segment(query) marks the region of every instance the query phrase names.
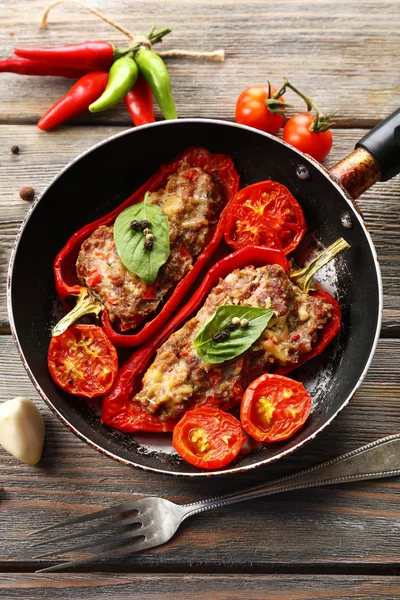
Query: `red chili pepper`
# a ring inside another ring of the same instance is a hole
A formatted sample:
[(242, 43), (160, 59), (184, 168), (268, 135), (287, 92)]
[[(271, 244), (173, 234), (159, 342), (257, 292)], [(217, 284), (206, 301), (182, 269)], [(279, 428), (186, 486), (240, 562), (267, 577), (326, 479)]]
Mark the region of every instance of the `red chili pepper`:
[(80, 44), (41, 48), (25, 47), (27, 48), (15, 48), (14, 53), (20, 57), (37, 61), (45, 64), (63, 67), (71, 67), (86, 70), (108, 70), (114, 61), (115, 51), (113, 46), (107, 42), (99, 41), (97, 42), (87, 42)]
[[(62, 300), (71, 295), (79, 295), (82, 289), (77, 280), (75, 264), (82, 243), (101, 225), (110, 225), (125, 208), (143, 200), (145, 192), (158, 190), (166, 184), (168, 176), (178, 171), (180, 165), (185, 162), (195, 167), (199, 167), (212, 176), (224, 197), (225, 204), (234, 197), (238, 189), (239, 177), (235, 170), (233, 163), (230, 157), (220, 154), (210, 154), (205, 148), (192, 148), (185, 151), (169, 163), (163, 166), (146, 182), (118, 207), (103, 217), (83, 227), (73, 235), (57, 256), (54, 263), (54, 273), (57, 292)], [(102, 323), (105, 331), (113, 343), (120, 347), (132, 347), (143, 343), (155, 336), (172, 315), (194, 284), (199, 274), (215, 251), (223, 236), (226, 214), (226, 207), (222, 212), (218, 224), (210, 241), (203, 251), (197, 258), (193, 267), (179, 283), (164, 304), (162, 310), (151, 320), (146, 323), (138, 333), (132, 334), (121, 334), (114, 330), (110, 321), (107, 310), (102, 311)]]
[(13, 57), (0, 61), (0, 72), (7, 72), (25, 75), (48, 76), (60, 76), (68, 78), (75, 78), (77, 79), (86, 73), (86, 70), (44, 64), (33, 60), (17, 57)]
[[(222, 279), (235, 269), (244, 267), (248, 265), (259, 266), (270, 264), (279, 264), (289, 273), (290, 265), (284, 254), (278, 250), (256, 247), (246, 247), (229, 255), (218, 262), (209, 270), (201, 284), (190, 299), (155, 336), (132, 355), (121, 368), (118, 373), (111, 390), (104, 398), (102, 408), (102, 422), (114, 428), (119, 428), (121, 424), (128, 424), (124, 431), (135, 431), (143, 427), (143, 415), (146, 414), (144, 408), (138, 413), (138, 406), (131, 400), (141, 384), (143, 375), (158, 348), (179, 327), (199, 308), (213, 287)], [(320, 287), (316, 293), (332, 305), (331, 318), (320, 333), (319, 341), (310, 353), (294, 366), (275, 369), (277, 374), (285, 374), (321, 353), (337, 333), (340, 327), (341, 317), (340, 309), (337, 301)], [(147, 431), (158, 431), (148, 427)], [(169, 422), (172, 428), (175, 422)]]
[[(259, 247), (246, 247), (231, 254), (222, 259), (209, 269), (202, 282), (190, 299), (158, 332), (154, 332), (154, 337), (144, 345), (127, 360), (118, 373), (111, 390), (103, 400), (102, 411), (102, 422), (114, 428), (126, 422), (130, 428), (123, 431), (137, 431), (143, 426), (142, 414), (147, 414), (143, 408), (139, 413), (138, 408), (131, 400), (142, 379), (143, 374), (156, 350), (183, 322), (187, 320), (202, 303), (213, 287), (222, 279), (235, 269), (244, 267), (250, 264), (257, 266), (262, 266), (266, 264), (279, 264), (288, 272), (290, 265), (284, 254), (278, 250)], [(158, 431), (148, 427), (145, 431)], [(174, 422), (169, 425), (174, 426)]]
[(103, 71), (94, 71), (82, 76), (72, 87), (67, 94), (59, 100), (42, 116), (37, 125), (41, 130), (48, 130), (77, 115), (87, 110), (89, 105), (97, 99), (103, 92), (107, 84), (108, 78), (108, 73)]
[(132, 88), (125, 97), (125, 103), (133, 122), (137, 126), (149, 123), (155, 122), (153, 104), (153, 95), (150, 86), (143, 77), (140, 75)]

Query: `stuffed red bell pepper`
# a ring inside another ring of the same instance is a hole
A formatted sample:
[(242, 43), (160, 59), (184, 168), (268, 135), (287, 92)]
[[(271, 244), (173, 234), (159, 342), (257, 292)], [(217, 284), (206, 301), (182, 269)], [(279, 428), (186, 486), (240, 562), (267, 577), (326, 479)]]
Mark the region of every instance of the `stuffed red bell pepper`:
[[(228, 410), (241, 401), (245, 388), (264, 372), (287, 373), (323, 351), (340, 329), (341, 313), (337, 301), (320, 288), (309, 294), (290, 279), (290, 265), (282, 251), (257, 247), (247, 247), (227, 256), (212, 267), (191, 299), (164, 327), (153, 339), (132, 355), (120, 370), (112, 388), (103, 401), (102, 422), (110, 426), (125, 431), (171, 431), (185, 412), (201, 406), (215, 406)], [(307, 274), (300, 272), (306, 290), (308, 282)], [(322, 266), (327, 259), (312, 262)], [(349, 246), (344, 242), (340, 249)]]
[[(129, 347), (142, 344), (155, 335), (171, 316), (193, 285), (198, 275), (214, 252), (222, 238), (226, 216), (225, 207), (237, 192), (239, 179), (230, 157), (220, 154), (211, 154), (203, 148), (190, 148), (161, 168), (128, 199), (107, 215), (85, 226), (75, 233), (56, 257), (54, 264), (54, 272), (57, 291), (63, 301), (69, 296), (79, 296), (78, 303), (54, 330), (53, 335), (59, 334), (75, 320), (84, 314), (101, 312), (103, 328), (113, 343), (118, 346)], [(162, 302), (162, 310), (155, 313)]]

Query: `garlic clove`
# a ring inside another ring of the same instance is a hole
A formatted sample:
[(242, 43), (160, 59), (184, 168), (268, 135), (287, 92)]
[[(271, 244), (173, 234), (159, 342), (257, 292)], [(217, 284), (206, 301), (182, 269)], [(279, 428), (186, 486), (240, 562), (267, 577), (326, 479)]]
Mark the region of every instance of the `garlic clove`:
[(45, 430), (43, 418), (39, 410), (33, 401), (28, 398), (18, 397), (0, 404), (0, 445), (8, 452), (20, 461), (30, 465), (34, 465), (40, 460), (43, 447)]

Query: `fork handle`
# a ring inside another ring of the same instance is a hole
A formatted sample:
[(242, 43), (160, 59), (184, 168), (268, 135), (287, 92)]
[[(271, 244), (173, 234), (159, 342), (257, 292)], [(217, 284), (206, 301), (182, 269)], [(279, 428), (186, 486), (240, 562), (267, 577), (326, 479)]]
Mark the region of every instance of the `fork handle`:
[(277, 493), (318, 486), (395, 476), (400, 474), (400, 434), (395, 434), (378, 440), (336, 458), (297, 473), (277, 479), (269, 483), (256, 486), (229, 495), (221, 496), (194, 503), (183, 505), (184, 513), (184, 518), (208, 510), (239, 502)]

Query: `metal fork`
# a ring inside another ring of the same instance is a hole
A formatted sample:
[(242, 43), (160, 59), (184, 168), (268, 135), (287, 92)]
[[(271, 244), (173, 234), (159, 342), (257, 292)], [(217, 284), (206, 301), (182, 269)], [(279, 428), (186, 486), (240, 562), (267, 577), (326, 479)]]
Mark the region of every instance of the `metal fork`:
[[(395, 434), (381, 439), (329, 461), (294, 474), (231, 494), (189, 504), (178, 505), (164, 498), (150, 497), (130, 501), (110, 508), (74, 518), (41, 529), (29, 535), (33, 535), (59, 527), (70, 526), (105, 517), (118, 517), (118, 520), (104, 523), (98, 526), (41, 541), (34, 546), (80, 537), (85, 535), (108, 531), (111, 535), (83, 544), (45, 553), (33, 558), (37, 559), (82, 550), (100, 545), (117, 545), (112, 549), (99, 552), (90, 556), (55, 565), (38, 571), (43, 572), (55, 571), (103, 559), (125, 556), (164, 544), (173, 536), (183, 521), (189, 517), (202, 512), (234, 503), (282, 492), (317, 486), (388, 477), (400, 475), (400, 434)], [(120, 534), (119, 528), (127, 528)]]

